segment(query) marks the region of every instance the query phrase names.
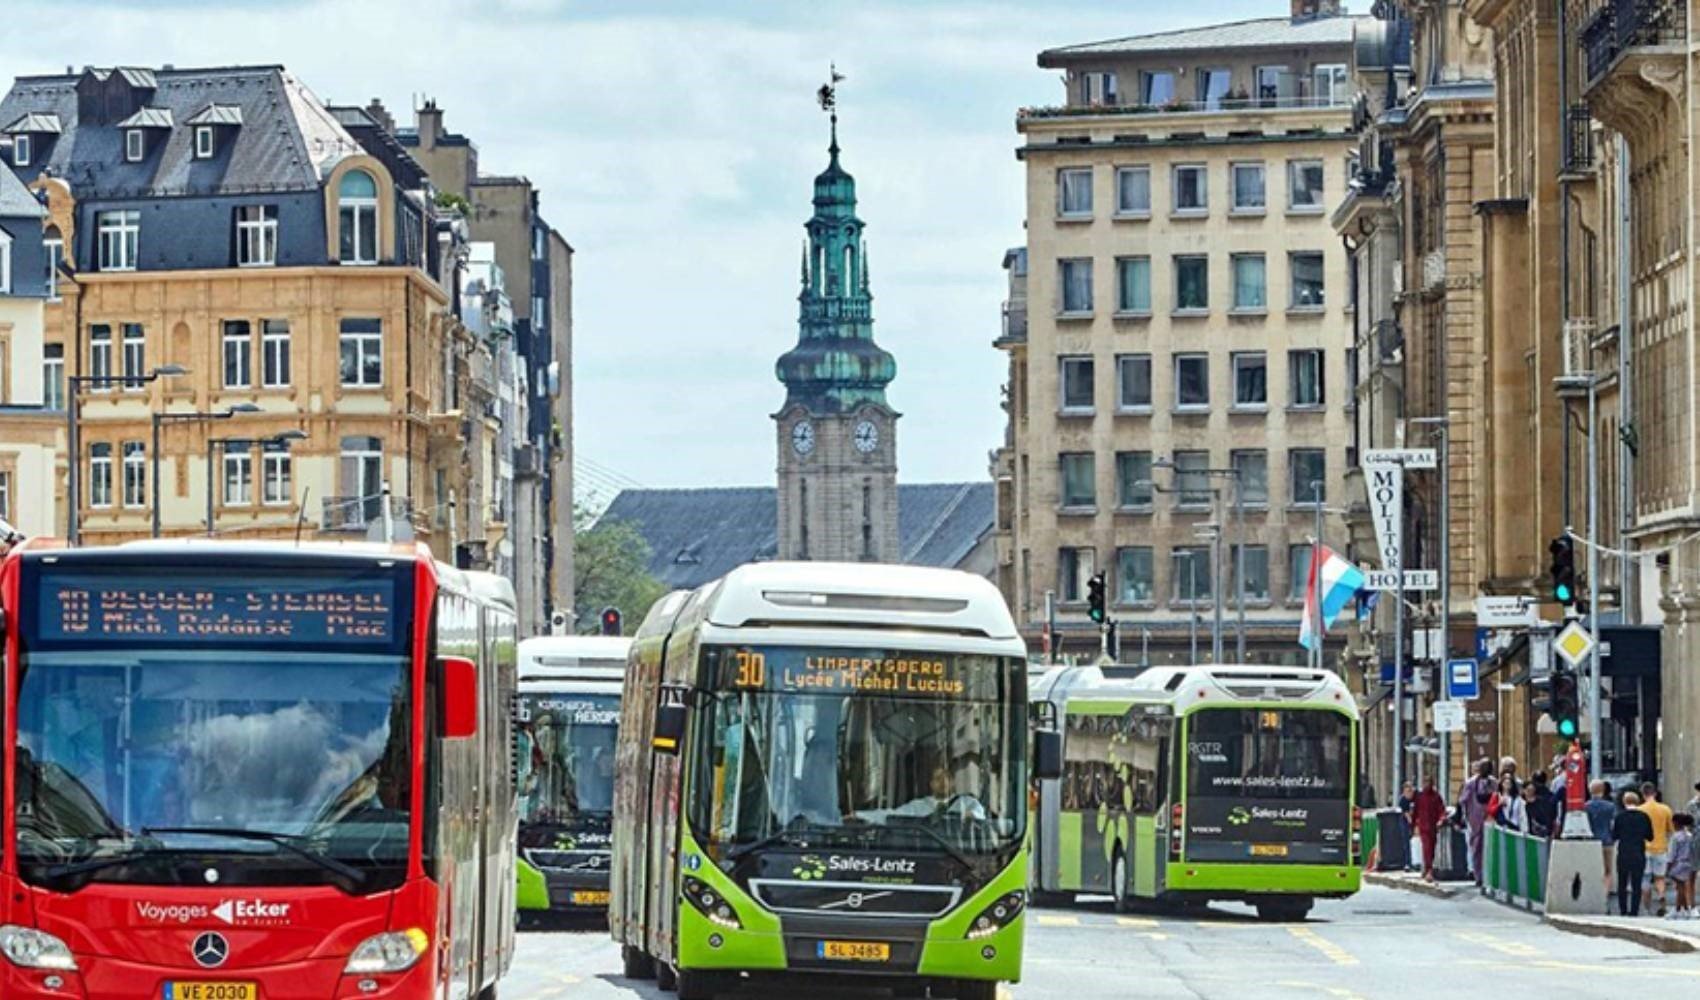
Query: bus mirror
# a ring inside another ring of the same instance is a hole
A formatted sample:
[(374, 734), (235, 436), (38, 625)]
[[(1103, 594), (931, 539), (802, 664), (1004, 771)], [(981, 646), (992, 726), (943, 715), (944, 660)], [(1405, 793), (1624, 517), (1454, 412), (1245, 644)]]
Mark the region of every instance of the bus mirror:
[(1033, 767), (1034, 777), (1043, 780), (1062, 778), (1063, 764), (1063, 743), (1062, 734), (1055, 730), (1037, 730), (1035, 734), (1035, 758)]
[(461, 657), (441, 657), (439, 661), (442, 703), (442, 734), (447, 739), (465, 739), (476, 735), (478, 714), (478, 681), (476, 664), (471, 660)]
[(655, 751), (671, 755), (677, 754), (680, 743), (683, 739), (687, 720), (687, 708), (682, 699), (666, 699), (657, 708), (654, 731), (652, 739), (652, 747)]

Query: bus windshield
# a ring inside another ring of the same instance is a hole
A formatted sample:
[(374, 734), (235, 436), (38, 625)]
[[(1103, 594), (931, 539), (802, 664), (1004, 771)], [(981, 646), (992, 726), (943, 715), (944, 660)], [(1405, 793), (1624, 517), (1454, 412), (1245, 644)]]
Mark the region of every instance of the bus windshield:
[(700, 704), (691, 822), (710, 850), (720, 854), (778, 841), (823, 842), (854, 846), (933, 850), (962, 855), (991, 852), (1021, 840), (1027, 808), (1020, 767), (1025, 748), (1025, 701), (1019, 663), (993, 656), (765, 647), (706, 651), (706, 673), (719, 689)]
[[(136, 862), (101, 867), (90, 876), (102, 880), (173, 884), (180, 880), (170, 857), (239, 854), (242, 864), (230, 866), (226, 881), (316, 881), (335, 873), (306, 856), (327, 857), (375, 876), (400, 878), (407, 857), (410, 792), (410, 699), (406, 658), (384, 655), (296, 655), (197, 648), (123, 653), (111, 649), (36, 653), (27, 657), (18, 703), (16, 830), (20, 861), (38, 876), (105, 856), (135, 856)], [(264, 843), (282, 840), (291, 850)]]
[(614, 757), (619, 711), (619, 696), (537, 692), (521, 694), (517, 731), (519, 811), (522, 824), (566, 824), (582, 818), (603, 817), (611, 813), (614, 782)]
[(1190, 796), (1272, 799), (1327, 798), (1346, 799), (1349, 794), (1351, 721), (1335, 711), (1312, 709), (1209, 709), (1188, 716), (1188, 790)]

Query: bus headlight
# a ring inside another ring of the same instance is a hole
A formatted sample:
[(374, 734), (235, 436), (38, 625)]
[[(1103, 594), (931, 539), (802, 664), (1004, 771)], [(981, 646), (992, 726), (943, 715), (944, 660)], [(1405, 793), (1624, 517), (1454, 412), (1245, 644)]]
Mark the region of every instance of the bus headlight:
[(69, 948), (61, 939), (51, 934), (35, 929), (12, 925), (0, 926), (0, 952), (14, 965), (25, 968), (76, 971), (77, 965)]
[(692, 876), (685, 876), (682, 881), (682, 891), (688, 901), (711, 922), (719, 926), (731, 929), (742, 929), (741, 922), (732, 906), (719, 891), (706, 883)]
[(988, 937), (1000, 931), (1016, 919), (1024, 909), (1026, 898), (1024, 890), (1017, 890), (1000, 897), (987, 906), (971, 923), (965, 938), (972, 940), (977, 940)]
[(344, 975), (402, 972), (412, 967), (428, 948), (429, 938), (425, 931), (418, 928), (410, 928), (400, 932), (387, 932), (369, 937), (354, 950), (345, 966)]

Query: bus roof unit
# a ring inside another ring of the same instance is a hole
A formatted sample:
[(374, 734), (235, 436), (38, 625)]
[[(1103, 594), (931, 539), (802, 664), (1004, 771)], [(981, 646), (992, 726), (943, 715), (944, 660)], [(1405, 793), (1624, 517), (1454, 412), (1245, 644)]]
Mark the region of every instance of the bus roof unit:
[(1018, 638), (1018, 632), (999, 591), (986, 579), (961, 571), (909, 566), (813, 562), (772, 562), (745, 564), (712, 585), (705, 616), (708, 622), (721, 627), (882, 626), (999, 639)]

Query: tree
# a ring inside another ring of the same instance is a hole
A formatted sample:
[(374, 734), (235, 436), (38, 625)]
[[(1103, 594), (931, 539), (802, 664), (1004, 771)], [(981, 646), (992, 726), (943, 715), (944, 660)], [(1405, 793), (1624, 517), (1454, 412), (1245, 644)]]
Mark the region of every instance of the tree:
[(609, 606), (621, 610), (625, 634), (634, 634), (653, 603), (666, 594), (667, 588), (646, 570), (652, 549), (636, 527), (628, 522), (606, 518), (596, 519), (582, 507), (575, 507), (575, 567), (576, 587), (573, 605), (578, 615), (577, 630), (582, 634), (594, 634), (600, 630), (600, 612)]

